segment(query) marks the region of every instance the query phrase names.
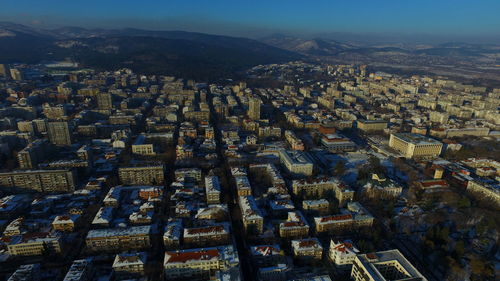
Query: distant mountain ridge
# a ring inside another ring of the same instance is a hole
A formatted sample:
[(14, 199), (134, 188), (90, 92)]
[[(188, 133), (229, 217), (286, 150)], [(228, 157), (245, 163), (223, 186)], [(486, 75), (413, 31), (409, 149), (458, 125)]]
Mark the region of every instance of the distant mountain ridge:
[(305, 38), (276, 34), (256, 40), (245, 38), (180, 31), (160, 31), (129, 28), (119, 29), (90, 29), (78, 27), (64, 27), (50, 30), (34, 28), (9, 22), (0, 22), (0, 63), (20, 62), (25, 63), (35, 63), (70, 58), (84, 66), (105, 70), (127, 67), (137, 72), (174, 75), (201, 80), (236, 78), (245, 70), (258, 64), (282, 63), (294, 60), (311, 60), (330, 63), (353, 64), (367, 64), (382, 69), (396, 68), (405, 72), (415, 68), (419, 73), (432, 72), (442, 75), (458, 73), (467, 77), (479, 78), (486, 77), (500, 81), (500, 46), (492, 44), (477, 44), (454, 42), (434, 44), (382, 41), (368, 43), (358, 40), (341, 42), (330, 38), (332, 34), (313, 38)]
[(135, 29), (88, 29), (76, 27), (66, 27), (50, 30), (37, 29), (17, 24), (0, 22), (0, 41), (0, 62), (14, 62), (35, 63), (51, 60), (59, 60), (70, 58), (86, 66), (101, 69), (114, 69), (122, 67), (129, 67), (139, 72), (175, 75), (204, 80), (209, 80), (223, 77), (232, 78), (240, 71), (259, 64), (278, 63), (301, 59), (302, 55), (251, 39), (180, 31), (154, 31)]
[(378, 54), (385, 53), (398, 53), (410, 55), (419, 55), (454, 56), (458, 57), (469, 56), (481, 56), (490, 53), (497, 53), (500, 47), (495, 45), (462, 43), (452, 42), (433, 45), (418, 45), (382, 43), (377, 44), (343, 43), (335, 40), (324, 38), (304, 39), (296, 37), (278, 34), (269, 36), (260, 39), (260, 41), (270, 45), (307, 55), (320, 56), (334, 56), (343, 55), (351, 53), (369, 55), (374, 53)]

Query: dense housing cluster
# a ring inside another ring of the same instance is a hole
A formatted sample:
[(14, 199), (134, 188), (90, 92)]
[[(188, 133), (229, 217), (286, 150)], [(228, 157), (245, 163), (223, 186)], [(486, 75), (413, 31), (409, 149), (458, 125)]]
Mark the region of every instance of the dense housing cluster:
[[(368, 66), (312, 64), (300, 61), (285, 64), (263, 65), (247, 70), (248, 81), (229, 81), (213, 84), (167, 76), (138, 74), (129, 69), (100, 72), (76, 67), (59, 70), (57, 75), (47, 75), (54, 66), (32, 65), (0, 65), (0, 275), (10, 280), (289, 280), (446, 280), (452, 266), (459, 267), (464, 276), (480, 276), (494, 265), (484, 262), (482, 274), (466, 264), (491, 257), (497, 238), (489, 218), (477, 213), (478, 209), (498, 210), (500, 206), (499, 184), (500, 166), (497, 158), (477, 154), (460, 156), (464, 150), (485, 141), (498, 142), (500, 89), (465, 85), (448, 79), (423, 76), (403, 77), (380, 72), (370, 73)], [(436, 260), (449, 254), (447, 267), (433, 267)], [(467, 210), (470, 220), (462, 220), (452, 215)], [(277, 84), (265, 85), (270, 79)]]

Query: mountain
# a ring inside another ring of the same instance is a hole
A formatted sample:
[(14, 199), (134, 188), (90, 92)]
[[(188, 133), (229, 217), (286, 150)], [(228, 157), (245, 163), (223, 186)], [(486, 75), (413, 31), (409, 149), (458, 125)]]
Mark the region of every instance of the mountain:
[(155, 73), (180, 76), (202, 80), (208, 80), (224, 78), (234, 78), (238, 72), (259, 64), (278, 63), (300, 59), (302, 55), (288, 50), (284, 50), (252, 39), (180, 31), (154, 31), (135, 29), (88, 29), (76, 27), (67, 27), (51, 30), (41, 30), (10, 23), (0, 23), (0, 42), (0, 62), (10, 63), (14, 62), (35, 63), (51, 60), (60, 60), (68, 58), (80, 63), (84, 66), (105, 70), (127, 67), (141, 73)]
[[(395, 41), (389, 36), (366, 40), (357, 36), (347, 36), (348, 34), (338, 33), (339, 38), (344, 38), (345, 43), (332, 39), (332, 33), (311, 39), (307, 39), (279, 34), (275, 34), (267, 37), (261, 38), (260, 41), (273, 46), (302, 54), (308, 58), (323, 62), (346, 64), (369, 64), (373, 70), (387, 71), (395, 73), (410, 74), (434, 73), (434, 74), (469, 78), (474, 79), (485, 79), (500, 80), (500, 45), (490, 44), (480, 44), (453, 42), (447, 43), (410, 43), (413, 40)], [(356, 39), (352, 41), (347, 38)]]
[(295, 37), (280, 35), (279, 34), (266, 37), (261, 39), (261, 41), (267, 44), (291, 51), (309, 55), (327, 56), (331, 56), (336, 55), (341, 52), (350, 49), (354, 47), (354, 46), (347, 44), (338, 42), (333, 40), (317, 38), (313, 39), (304, 39)]

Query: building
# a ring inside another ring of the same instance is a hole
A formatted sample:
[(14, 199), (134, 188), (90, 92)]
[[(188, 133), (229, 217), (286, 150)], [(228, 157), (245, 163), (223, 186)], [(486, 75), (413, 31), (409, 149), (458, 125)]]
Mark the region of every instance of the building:
[(354, 245), (352, 241), (348, 240), (342, 241), (337, 241), (331, 240), (330, 244), (329, 253), (329, 259), (334, 263), (337, 268), (342, 269), (350, 268), (356, 257), (359, 251)]
[(354, 191), (350, 189), (343, 183), (336, 179), (332, 177), (318, 177), (314, 179), (308, 179), (292, 180), (292, 192), (297, 196), (304, 198), (315, 198), (319, 199), (327, 195), (328, 192), (332, 192), (335, 196), (335, 198), (339, 201), (339, 205), (343, 206), (347, 202), (352, 201), (354, 196)]
[(62, 249), (62, 241), (61, 236), (57, 234), (53, 234), (46, 232), (34, 232), (30, 233), (26, 233), (19, 235), (8, 237), (6, 242), (8, 251), (10, 255), (15, 256), (38, 256), (49, 253), (56, 254), (61, 253)]
[(306, 152), (298, 151), (294, 151), (280, 150), (279, 154), (280, 156), (280, 161), (282, 164), (291, 174), (301, 176), (312, 176), (313, 172), (314, 165), (311, 159)]
[(355, 151), (356, 149), (356, 144), (349, 139), (345, 137), (341, 136), (337, 134), (325, 134), (327, 135), (323, 135), (321, 139), (321, 143), (331, 152), (337, 153), (342, 152), (348, 152)]
[(316, 200), (303, 200), (302, 203), (302, 207), (305, 212), (315, 212), (320, 214), (323, 213), (327, 212), (329, 209), (330, 204), (329, 204), (328, 200), (324, 199), (320, 199)]
[(446, 137), (449, 138), (457, 137), (472, 136), (484, 137), (489, 135), (490, 129), (487, 127), (473, 127), (469, 128), (464, 128), (448, 129), (446, 132)]
[(317, 238), (305, 238), (307, 239), (292, 240), (291, 243), (293, 251), (293, 256), (298, 259), (305, 260), (321, 260), (323, 253), (323, 248), (320, 242)]
[(273, 266), (277, 264), (286, 262), (286, 257), (283, 251), (278, 244), (273, 245), (266, 245), (250, 246), (250, 252), (252, 256), (252, 260), (254, 264), (258, 267), (266, 267)]
[(93, 263), (91, 259), (81, 259), (79, 260), (74, 260), (69, 270), (65, 276), (63, 280), (64, 281), (91, 281), (94, 275), (94, 268)]
[(142, 155), (148, 156), (152, 156), (156, 155), (155, 147), (153, 143), (150, 143), (146, 141), (146, 136), (143, 134), (139, 134), (131, 147), (132, 149), (132, 153)]
[(98, 93), (96, 96), (97, 103), (97, 107), (102, 110), (110, 110), (113, 108), (112, 99), (112, 95), (109, 93)]
[(27, 170), (25, 171), (17, 171), (2, 173), (0, 173), (0, 187), (21, 188), (33, 190), (40, 192), (74, 192), (76, 181), (74, 172), (69, 170)]
[(166, 249), (171, 249), (179, 247), (183, 232), (182, 221), (181, 219), (170, 219), (165, 228), (163, 236), (163, 241)]
[(267, 267), (259, 267), (258, 269), (257, 276), (257, 280), (266, 281), (283, 281), (287, 280), (286, 277), (288, 271), (290, 271), (290, 270), (289, 266), (285, 263), (280, 263), (275, 265)]
[(116, 275), (120, 279), (126, 279), (130, 278), (143, 276), (145, 273), (145, 268), (147, 261), (147, 254), (144, 252), (125, 252), (116, 255), (113, 263), (112, 267)]
[(135, 226), (123, 228), (111, 228), (90, 230), (87, 235), (86, 240), (86, 245), (89, 250), (98, 252), (101, 251), (116, 251), (139, 250), (150, 247), (150, 243), (151, 225), (145, 226)]
[(17, 157), (20, 170), (21, 169), (34, 169), (38, 168), (38, 164), (45, 160), (45, 156), (49, 149), (49, 145), (47, 140), (37, 139), (20, 151), (18, 152)]
[(48, 134), (50, 142), (55, 145), (66, 146), (70, 146), (72, 143), (72, 133), (68, 122), (66, 121), (52, 121), (48, 123)]
[(216, 176), (209, 176), (205, 177), (205, 187), (207, 204), (216, 204), (220, 203), (220, 198), (221, 188), (219, 178)]
[(392, 180), (387, 178), (380, 174), (372, 174), (372, 177), (364, 184), (362, 188), (362, 192), (368, 197), (373, 198), (396, 198), (400, 196), (402, 192), (403, 188)]
[(427, 193), (437, 192), (448, 191), (450, 186), (449, 185), (447, 181), (442, 179), (431, 179), (427, 180), (417, 181), (413, 184), (421, 190), (422, 190)]
[(123, 167), (119, 168), (118, 172), (120, 180), (122, 184), (131, 185), (158, 185), (163, 184), (165, 180), (164, 171), (164, 166), (161, 164), (151, 164), (153, 165)]
[(77, 222), (77, 220), (81, 217), (78, 215), (62, 215), (60, 216), (56, 216), (53, 221), (52, 224), (53, 229), (58, 231), (65, 232), (73, 232), (76, 226)]
[(184, 243), (189, 246), (200, 247), (222, 245), (230, 243), (230, 231), (229, 224), (225, 223), (221, 223), (208, 226), (197, 227), (189, 228), (184, 228), (183, 239)]
[(483, 180), (479, 179), (473, 179), (468, 181), (466, 189), (469, 192), (479, 199), (484, 200), (485, 199), (495, 203), (498, 206), (500, 206), (500, 184), (496, 181), (489, 181)]
[(426, 137), (421, 135), (409, 133), (394, 133), (390, 135), (389, 146), (394, 149), (401, 153), (404, 157), (408, 158), (425, 159), (438, 157), (441, 153), (443, 145), (442, 143), (434, 139)]
[(8, 64), (0, 64), (0, 76), (1, 76), (7, 79), (10, 79), (10, 70), (9, 70), (10, 68)]
[(235, 269), (239, 270), (238, 262), (239, 263), (238, 255), (233, 246), (228, 245), (228, 246), (208, 248), (171, 251), (165, 252), (164, 263), (163, 262), (165, 276), (167, 280), (173, 279), (190, 278), (199, 278), (203, 280), (207, 280), (214, 277), (219, 272), (228, 272), (229, 278), (234, 274)]
[(299, 238), (308, 236), (309, 232), (309, 226), (306, 220), (300, 211), (294, 211), (292, 212), (288, 212), (288, 216), (287, 220), (279, 224), (279, 233), (281, 238)]
[(235, 176), (234, 178), (236, 183), (237, 195), (240, 196), (248, 196), (252, 195), (252, 191), (250, 183), (247, 176)]
[(241, 211), (243, 224), (246, 232), (253, 234), (259, 234), (263, 232), (263, 228), (264, 220), (261, 210), (259, 209), (253, 196), (239, 196), (239, 204)]
[(11, 68), (10, 71), (10, 75), (13, 80), (15, 80), (20, 81), (25, 79), (24, 72), (20, 69), (15, 68)]
[(8, 281), (37, 281), (41, 280), (40, 271), (40, 264), (25, 264), (27, 265), (22, 265), (18, 267), (16, 271), (6, 280)]
[(447, 123), (449, 118), (449, 114), (445, 112), (431, 111), (429, 114), (429, 119), (431, 122), (442, 123), (440, 124), (445, 124)]
[(357, 202), (351, 202), (347, 204), (347, 209), (342, 209), (340, 214), (320, 217), (316, 217), (314, 218), (316, 230), (317, 233), (325, 232), (332, 233), (341, 233), (347, 231), (352, 231), (360, 228), (369, 227), (373, 226), (374, 217), (364, 208)]
[(202, 174), (201, 169), (197, 168), (183, 168), (179, 169), (176, 169), (174, 174), (176, 179), (183, 179), (184, 181), (191, 182), (201, 182), (202, 176)]
[(296, 150), (303, 151), (304, 149), (304, 145), (302, 141), (296, 136), (294, 132), (290, 130), (286, 130), (285, 133), (285, 138), (289, 144), (292, 150)]
[(248, 117), (253, 120), (260, 120), (261, 114), (261, 100), (257, 97), (250, 97), (249, 100), (249, 106), (248, 113)]
[(387, 128), (387, 126), (388, 122), (383, 120), (358, 120), (356, 122), (357, 124), (357, 128), (362, 131), (369, 133), (370, 132), (382, 131)]
[(393, 250), (383, 251), (380, 252), (364, 254), (356, 256), (353, 265), (351, 273), (351, 278), (356, 281), (396, 281), (401, 280), (428, 281), (397, 249)]

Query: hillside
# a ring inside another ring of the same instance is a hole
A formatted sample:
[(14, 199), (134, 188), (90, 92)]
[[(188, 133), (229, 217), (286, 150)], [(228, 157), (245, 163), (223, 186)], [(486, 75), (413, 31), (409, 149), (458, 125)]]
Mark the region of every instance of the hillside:
[(151, 31), (135, 29), (108, 30), (102, 29), (91, 30), (82, 28), (70, 27), (51, 30), (37, 30), (25, 26), (8, 23), (0, 23), (0, 62), (10, 63), (14, 62), (31, 63), (53, 60), (61, 60), (69, 57), (85, 66), (100, 69), (114, 69), (122, 67), (128, 67), (138, 72), (174, 75), (202, 80), (210, 80), (220, 78), (234, 78), (238, 72), (259, 64), (279, 63), (302, 58), (299, 54), (250, 39), (177, 31)]

